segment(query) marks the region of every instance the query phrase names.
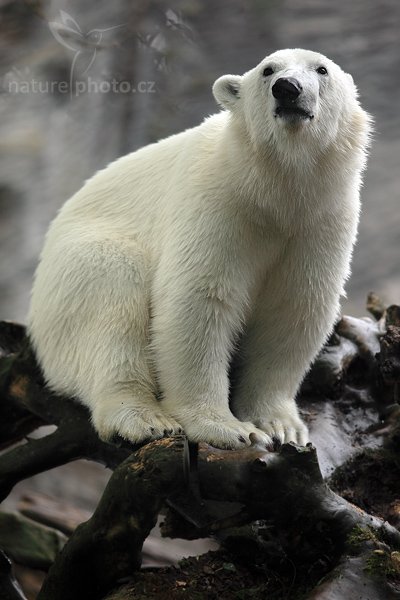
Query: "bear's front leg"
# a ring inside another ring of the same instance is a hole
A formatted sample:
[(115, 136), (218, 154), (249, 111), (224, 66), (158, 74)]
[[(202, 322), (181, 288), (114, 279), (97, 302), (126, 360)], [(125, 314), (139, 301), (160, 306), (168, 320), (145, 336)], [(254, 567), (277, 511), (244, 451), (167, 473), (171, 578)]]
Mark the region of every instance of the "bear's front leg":
[(280, 275), (280, 283), (264, 292), (259, 298), (251, 319), (244, 334), (233, 374), (234, 386), (231, 403), (232, 411), (239, 419), (252, 422), (274, 439), (282, 443), (293, 442), (304, 445), (309, 441), (307, 428), (301, 419), (294, 399), (304, 376), (311, 362), (321, 347), (334, 322), (337, 313), (339, 295), (326, 291), (323, 298), (314, 293), (321, 286), (315, 286), (314, 290), (304, 286), (307, 279), (303, 279), (303, 291), (295, 284), (292, 291), (289, 286), (284, 290), (281, 285), (284, 278)]
[(232, 303), (220, 286), (216, 287), (193, 278), (191, 273), (180, 273), (178, 268), (167, 270), (171, 274), (166, 278), (167, 268), (162, 268), (153, 293), (152, 320), (152, 346), (162, 397), (162, 409), (180, 423), (191, 442), (202, 441), (221, 448), (240, 448), (255, 443), (264, 447), (271, 445), (271, 438), (251, 423), (242, 422), (233, 415), (229, 407), (229, 386), (228, 371), (233, 342), (240, 325), (240, 299)]
[(307, 428), (301, 419), (294, 399), (301, 380), (310, 362), (310, 352), (300, 358), (302, 351), (300, 347), (303, 338), (299, 332), (281, 322), (285, 315), (275, 313), (276, 322), (270, 319), (255, 319), (249, 327), (244, 337), (234, 374), (234, 386), (231, 405), (233, 413), (241, 420), (253, 422), (256, 426), (264, 431), (273, 439), (283, 443), (292, 441), (304, 446), (308, 441)]

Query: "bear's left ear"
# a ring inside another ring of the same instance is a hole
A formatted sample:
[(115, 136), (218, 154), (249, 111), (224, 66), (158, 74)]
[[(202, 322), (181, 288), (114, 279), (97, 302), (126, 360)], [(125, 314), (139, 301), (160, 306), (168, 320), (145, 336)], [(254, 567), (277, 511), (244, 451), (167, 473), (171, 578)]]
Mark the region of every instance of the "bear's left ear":
[(353, 78), (350, 74), (346, 73), (345, 74), (346, 78), (350, 85), (350, 89), (353, 90), (354, 93), (357, 98), (358, 96), (358, 91), (353, 79)]
[(224, 75), (215, 81), (212, 90), (217, 103), (228, 110), (232, 110), (240, 97), (241, 83), (242, 77), (233, 75)]

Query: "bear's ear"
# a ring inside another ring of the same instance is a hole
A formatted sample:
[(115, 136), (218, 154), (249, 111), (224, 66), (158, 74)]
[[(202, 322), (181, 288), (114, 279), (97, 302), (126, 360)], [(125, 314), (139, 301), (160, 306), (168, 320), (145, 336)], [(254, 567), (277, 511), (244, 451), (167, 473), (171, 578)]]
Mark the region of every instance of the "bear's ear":
[(221, 105), (224, 109), (232, 110), (240, 97), (241, 83), (242, 77), (233, 75), (224, 75), (215, 81), (212, 90), (217, 103)]
[(358, 96), (358, 91), (353, 79), (353, 78), (350, 74), (346, 73), (345, 72), (345, 76), (350, 85), (350, 89), (353, 90), (354, 93), (357, 98)]

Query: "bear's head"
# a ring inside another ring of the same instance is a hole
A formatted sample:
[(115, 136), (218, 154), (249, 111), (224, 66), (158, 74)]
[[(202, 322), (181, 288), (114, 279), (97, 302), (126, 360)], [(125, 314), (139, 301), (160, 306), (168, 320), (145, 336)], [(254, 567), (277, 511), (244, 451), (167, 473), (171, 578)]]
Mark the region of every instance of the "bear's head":
[(350, 145), (364, 151), (367, 145), (370, 119), (360, 106), (357, 99), (357, 90), (351, 76), (322, 54), (302, 49), (288, 49), (275, 52), (267, 57), (256, 67), (241, 76), (227, 75), (221, 77), (214, 83), (213, 92), (218, 103), (232, 114), (232, 119), (245, 133), (244, 139), (250, 139), (253, 147), (283, 154), (288, 159), (301, 156), (312, 158), (334, 145), (338, 150)]

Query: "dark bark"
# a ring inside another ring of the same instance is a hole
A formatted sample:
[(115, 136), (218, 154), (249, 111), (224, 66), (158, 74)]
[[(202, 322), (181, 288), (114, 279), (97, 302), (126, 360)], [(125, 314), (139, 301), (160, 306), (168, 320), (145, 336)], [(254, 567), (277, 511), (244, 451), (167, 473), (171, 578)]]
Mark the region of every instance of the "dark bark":
[[(151, 443), (131, 456), (116, 469), (92, 518), (77, 528), (51, 569), (37, 600), (99, 600), (122, 579), (131, 576), (140, 567), (142, 543), (155, 523), (159, 511), (169, 497), (174, 507), (178, 498), (188, 491), (192, 514), (199, 514), (198, 536), (224, 530), (228, 527), (265, 519), (274, 533), (270, 553), (282, 553), (302, 571), (323, 558), (325, 571), (335, 566), (349, 552), (355, 530), (362, 537), (366, 533), (386, 550), (400, 547), (400, 533), (387, 523), (362, 511), (330, 490), (321, 477), (315, 450), (311, 445), (301, 449), (293, 444), (284, 445), (279, 453), (264, 453), (254, 450), (236, 452), (217, 450), (204, 445), (199, 451), (198, 478), (200, 498), (195, 500), (188, 484), (185, 463), (187, 455), (184, 439), (171, 438)], [(214, 514), (214, 500), (232, 504), (228, 519), (225, 511)], [(353, 555), (366, 560), (366, 551), (363, 546), (360, 550), (352, 548)]]
[(2, 600), (27, 600), (21, 589), (19, 585), (15, 579), (12, 572), (12, 566), (10, 561), (0, 549), (0, 596)]
[(168, 496), (185, 485), (184, 456), (187, 443), (183, 437), (178, 439), (165, 439), (154, 442), (138, 451), (119, 466), (114, 472), (94, 514), (88, 521), (78, 527), (52, 567), (37, 600), (93, 600), (102, 598), (121, 579), (129, 576), (140, 567), (142, 546), (145, 539), (155, 524), (161, 507)]

